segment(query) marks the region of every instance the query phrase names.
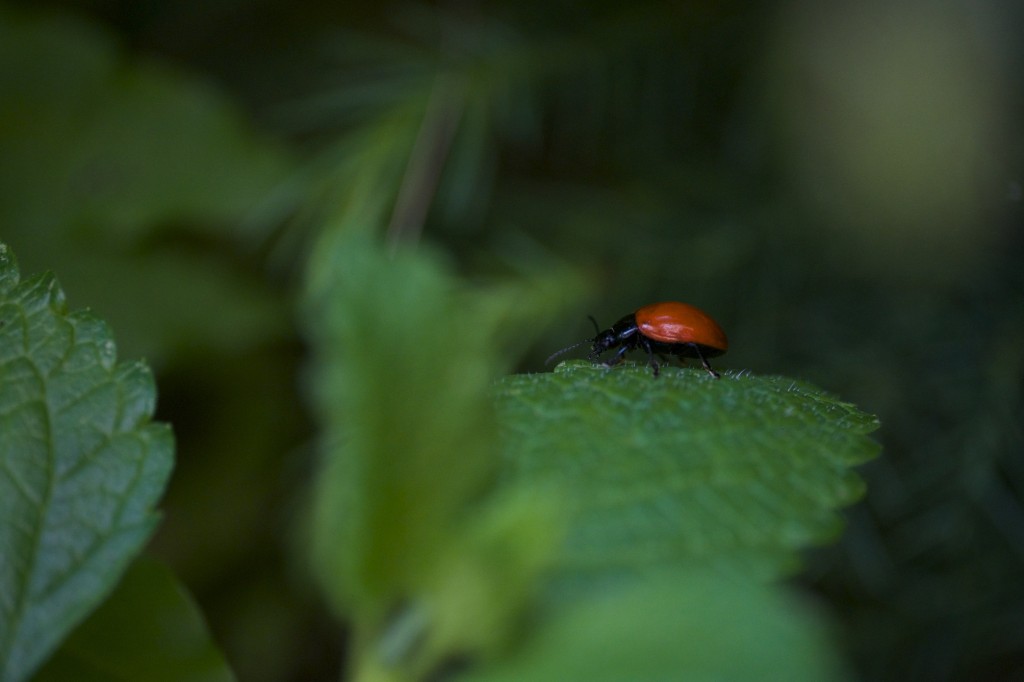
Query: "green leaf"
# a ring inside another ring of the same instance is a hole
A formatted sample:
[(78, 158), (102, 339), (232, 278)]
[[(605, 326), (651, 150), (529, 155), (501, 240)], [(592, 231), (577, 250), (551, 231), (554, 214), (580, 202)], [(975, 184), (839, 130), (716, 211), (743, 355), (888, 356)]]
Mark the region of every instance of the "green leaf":
[(805, 383), (784, 378), (725, 372), (719, 381), (700, 369), (666, 368), (657, 379), (647, 367), (629, 364), (611, 369), (581, 361), (560, 364), (554, 373), (508, 376), (497, 385), (497, 404), (504, 435), (507, 485), (559, 486), (569, 506), (569, 535), (558, 562), (564, 578), (577, 581), (687, 562), (703, 562), (764, 577), (776, 577), (796, 565), (798, 550), (833, 539), (842, 527), (837, 509), (858, 499), (865, 487), (851, 467), (875, 456), (879, 447), (865, 435), (878, 427), (877, 419)]
[[(281, 293), (265, 286), (243, 268), (224, 259), (224, 231), (255, 226), (290, 164), (288, 156), (274, 142), (256, 133), (229, 99), (197, 78), (158, 63), (134, 58), (119, 49), (115, 37), (76, 16), (4, 6), (0, 6), (0, 213), (4, 240), (15, 249), (26, 269), (51, 269), (60, 273), (61, 281), (119, 330), (119, 346), (158, 365), (175, 351), (214, 348), (233, 352), (243, 345), (279, 336), (288, 329)], [(203, 239), (190, 241), (185, 249), (167, 234), (185, 230), (203, 233)]]
[(514, 491), (489, 497), (501, 460), (490, 386), (514, 357), (507, 350), (529, 338), (529, 333), (507, 334), (507, 325), (530, 312), (552, 311), (560, 298), (547, 287), (470, 287), (461, 283), (428, 254), (399, 250), (391, 257), (373, 242), (356, 234), (322, 242), (307, 319), (316, 358), (311, 374), (322, 431), (322, 463), (317, 478), (312, 511), (312, 556), (315, 571), (339, 614), (353, 622), (357, 637), (353, 657), (359, 676), (371, 680), (380, 665), (390, 679), (419, 679), (440, 659), (455, 652), (489, 653), (502, 645), (561, 537), (550, 498), (541, 491)]
[(805, 606), (778, 588), (701, 572), (684, 572), (664, 576), (564, 609), (531, 632), (516, 656), (463, 678), (467, 682), (511, 682), (521, 680), (536, 682), (614, 682), (687, 680), (692, 682), (764, 680), (821, 682), (843, 678), (842, 669), (832, 652), (821, 621)]
[(198, 608), (168, 568), (159, 562), (142, 557), (132, 564), (111, 596), (83, 623), (72, 633), (62, 646), (33, 679), (34, 682), (119, 682), (123, 680), (145, 680), (149, 682), (225, 682), (235, 679), (224, 659), (214, 646)]
[[(280, 338), (290, 333), (288, 311), (283, 292), (232, 266), (229, 260), (196, 253), (162, 250), (143, 253), (106, 253), (99, 249), (83, 258), (69, 249), (48, 250), (48, 242), (31, 244), (37, 262), (47, 259), (61, 276), (62, 285), (76, 292), (76, 298), (89, 301), (111, 326), (118, 330), (118, 347), (146, 358), (157, 368), (173, 353), (214, 353), (235, 354), (267, 340)], [(19, 256), (26, 250), (18, 249)]]
[(62, 291), (51, 274), (21, 281), (15, 261), (7, 246), (0, 243), (0, 434), (0, 557), (0, 681), (24, 680), (66, 636), (110, 591), (128, 563), (150, 536), (158, 518), (153, 508), (165, 486), (173, 463), (173, 437), (168, 427), (150, 422), (156, 400), (152, 376), (143, 363), (118, 363), (110, 331), (102, 321), (85, 312), (67, 313)]
[(167, 222), (205, 219), (209, 228), (247, 213), (280, 179), (287, 160), (281, 149), (258, 137), (226, 98), (203, 83), (159, 63), (133, 61), (120, 51), (113, 37), (77, 17), (1, 7), (0, 18), (0, 122), (0, 220), (20, 231), (81, 229), (86, 224), (93, 239), (98, 231), (114, 239), (133, 243)]
[(314, 514), (314, 555), (328, 588), (339, 604), (382, 599), (409, 591), (439, 555), (443, 538), (468, 499), (480, 492), (498, 464), (492, 447), (493, 413), (484, 396), (499, 364), (488, 344), (492, 330), (479, 325), (470, 301), (451, 296), (455, 285), (433, 260), (402, 251), (391, 260), (381, 249), (363, 240), (349, 239), (335, 250), (329, 271), (334, 279), (315, 296), (310, 323), (318, 359), (314, 374), (324, 432), (324, 467), (318, 480)]

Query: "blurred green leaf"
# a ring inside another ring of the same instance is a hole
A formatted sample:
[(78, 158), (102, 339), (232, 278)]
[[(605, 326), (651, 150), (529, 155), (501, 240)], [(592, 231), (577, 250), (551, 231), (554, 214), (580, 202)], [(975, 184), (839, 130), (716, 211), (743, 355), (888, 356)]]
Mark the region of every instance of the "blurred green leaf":
[(173, 462), (173, 437), (168, 427), (150, 422), (156, 398), (152, 376), (143, 363), (116, 363), (116, 346), (106, 325), (88, 312), (67, 313), (62, 292), (53, 276), (48, 274), (21, 281), (14, 258), (7, 246), (0, 243), (0, 433), (0, 516), (5, 522), (0, 527), (0, 674), (5, 682), (25, 679), (111, 589), (124, 569), (151, 534), (158, 518), (153, 509), (166, 484)]
[(324, 239), (320, 251), (321, 278), (315, 282), (307, 321), (317, 358), (311, 375), (321, 422), (323, 459), (315, 490), (312, 533), (314, 567), (338, 611), (356, 622), (360, 676), (380, 663), (415, 676), (453, 650), (487, 651), (499, 646), (556, 544), (560, 531), (544, 493), (511, 492), (494, 498), (484, 498), (501, 462), (489, 386), (514, 358), (507, 350), (529, 339), (520, 329), (511, 343), (503, 338), (507, 324), (532, 310), (538, 314), (560, 299), (546, 286), (469, 288), (444, 270), (434, 258), (400, 249), (391, 258), (373, 242), (358, 235)]
[(330, 287), (317, 293), (309, 321), (319, 359), (313, 375), (324, 431), (324, 468), (318, 481), (313, 549), (330, 592), (339, 604), (396, 596), (410, 589), (437, 555), (444, 535), (469, 498), (481, 490), (498, 462), (491, 452), (492, 413), (482, 396), (500, 362), (488, 346), (492, 330), (477, 326), (472, 301), (453, 296), (455, 283), (431, 260), (402, 251), (392, 260), (370, 242), (352, 239), (332, 252)]
[[(49, 255), (66, 286), (75, 292), (76, 300), (87, 300), (119, 333), (119, 346), (145, 358), (158, 368), (170, 357), (207, 352), (236, 354), (272, 340), (285, 338), (294, 331), (290, 325), (287, 292), (270, 287), (253, 273), (246, 272), (222, 256), (172, 248), (141, 252), (105, 252), (101, 249), (82, 257), (70, 251), (54, 250)], [(32, 244), (37, 261), (48, 257), (46, 246), (39, 242)]]
[(64, 230), (86, 226), (116, 241), (134, 242), (167, 221), (202, 219), (210, 226), (250, 213), (253, 206), (280, 178), (286, 163), (282, 150), (257, 137), (226, 98), (202, 82), (155, 63), (129, 63), (112, 38), (84, 21), (65, 16), (24, 12), (0, 7), (0, 89), (6, 94), (0, 102), (0, 217), (12, 230)]
[(105, 602), (71, 634), (62, 646), (33, 679), (37, 682), (115, 682), (125, 680), (145, 680), (149, 682), (222, 682), (235, 679), (222, 656), (213, 645), (200, 612), (169, 569), (156, 561), (140, 557), (130, 566), (117, 588)]
[(564, 577), (572, 581), (695, 561), (765, 577), (776, 577), (795, 565), (797, 550), (835, 538), (842, 524), (836, 510), (860, 498), (865, 486), (851, 468), (877, 454), (878, 445), (865, 436), (879, 425), (876, 419), (812, 386), (786, 378), (727, 372), (717, 381), (701, 369), (665, 369), (657, 380), (647, 367), (628, 364), (611, 370), (579, 360), (561, 364), (554, 373), (508, 376), (497, 385), (497, 404), (504, 435), (507, 485), (559, 486), (571, 505), (569, 538), (558, 561)]
[[(4, 237), (28, 267), (60, 271), (63, 282), (121, 331), (121, 346), (158, 364), (173, 350), (210, 346), (231, 348), (279, 334), (284, 316), (278, 292), (264, 290), (239, 267), (228, 267), (222, 253), (211, 255), (240, 224), (253, 225), (290, 164), (282, 148), (254, 132), (227, 98), (199, 80), (162, 65), (129, 59), (103, 30), (70, 15), (44, 14), (0, 6), (0, 155), (0, 224), (4, 224)], [(200, 238), (187, 246), (164, 238), (175, 230), (190, 230)]]
[(776, 588), (699, 572), (671, 574), (568, 608), (532, 631), (516, 657), (460, 679), (470, 682), (508, 682), (528, 679), (532, 682), (614, 682), (686, 680), (695, 682), (765, 680), (821, 682), (843, 678), (842, 670), (830, 648), (822, 623), (804, 606)]

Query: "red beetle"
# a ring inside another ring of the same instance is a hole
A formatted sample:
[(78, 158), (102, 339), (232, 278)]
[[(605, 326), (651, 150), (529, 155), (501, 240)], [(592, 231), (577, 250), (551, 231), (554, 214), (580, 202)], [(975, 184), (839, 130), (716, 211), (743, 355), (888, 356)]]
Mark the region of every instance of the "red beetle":
[(654, 355), (700, 358), (704, 368), (717, 379), (721, 376), (709, 365), (708, 358), (724, 354), (728, 348), (728, 340), (720, 326), (707, 314), (694, 306), (679, 302), (663, 302), (645, 306), (619, 320), (610, 328), (600, 332), (594, 319), (596, 336), (557, 352), (548, 358), (548, 362), (563, 353), (585, 343), (592, 343), (589, 359), (593, 362), (598, 362), (601, 354), (618, 346), (618, 351), (603, 364), (611, 367), (621, 361), (626, 353), (639, 348), (646, 351), (655, 376), (659, 374), (659, 365)]

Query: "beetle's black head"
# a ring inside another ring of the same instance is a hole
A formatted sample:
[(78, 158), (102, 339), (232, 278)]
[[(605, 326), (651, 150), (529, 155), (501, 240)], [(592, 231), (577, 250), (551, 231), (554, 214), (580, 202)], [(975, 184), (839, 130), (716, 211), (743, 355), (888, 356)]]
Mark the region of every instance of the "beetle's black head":
[(614, 329), (607, 329), (598, 333), (592, 340), (592, 346), (589, 358), (592, 362), (596, 362), (601, 354), (613, 347), (617, 346), (621, 342), (617, 334)]
[(602, 331), (597, 331), (592, 343), (592, 347), (589, 358), (592, 362), (596, 362), (601, 354), (611, 349), (625, 344), (630, 345), (635, 344), (635, 335), (639, 332), (633, 313), (622, 318), (610, 328)]
[(592, 362), (597, 362), (599, 355), (618, 344), (617, 333), (614, 327), (602, 331), (599, 326), (596, 320), (592, 315), (587, 317), (593, 324), (595, 331), (595, 338), (587, 340), (593, 345), (587, 358)]

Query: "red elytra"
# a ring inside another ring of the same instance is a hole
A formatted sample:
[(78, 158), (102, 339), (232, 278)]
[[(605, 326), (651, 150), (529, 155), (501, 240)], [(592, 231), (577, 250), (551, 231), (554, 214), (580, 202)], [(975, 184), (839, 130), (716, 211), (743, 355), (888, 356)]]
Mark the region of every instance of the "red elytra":
[(650, 339), (665, 343), (693, 343), (725, 353), (728, 349), (728, 340), (720, 326), (705, 312), (689, 304), (678, 302), (662, 302), (641, 307), (635, 313), (635, 319), (639, 332)]

